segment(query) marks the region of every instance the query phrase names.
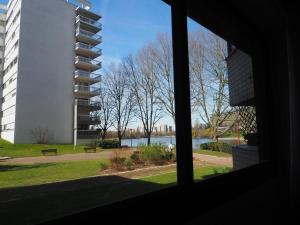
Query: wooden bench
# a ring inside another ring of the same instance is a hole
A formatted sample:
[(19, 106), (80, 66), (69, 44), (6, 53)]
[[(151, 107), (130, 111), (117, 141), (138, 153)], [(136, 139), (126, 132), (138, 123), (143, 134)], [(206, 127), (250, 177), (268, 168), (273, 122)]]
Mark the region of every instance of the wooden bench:
[(45, 155), (51, 153), (55, 155), (57, 155), (57, 149), (45, 149), (41, 150), (42, 154)]
[(84, 150), (86, 153), (96, 153), (96, 147), (85, 147)]
[(10, 157), (0, 157), (0, 163), (1, 161), (5, 161), (12, 158)]

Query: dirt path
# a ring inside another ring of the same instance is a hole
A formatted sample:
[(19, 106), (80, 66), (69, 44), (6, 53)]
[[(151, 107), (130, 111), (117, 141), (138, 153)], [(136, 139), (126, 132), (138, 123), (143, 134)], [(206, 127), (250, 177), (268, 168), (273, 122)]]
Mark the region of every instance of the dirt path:
[(222, 166), (226, 166), (231, 167), (233, 166), (232, 157), (222, 157), (207, 155), (195, 153), (193, 153), (194, 162), (195, 161), (201, 163), (202, 165), (205, 164), (210, 164)]
[[(98, 153), (85, 153), (69, 154), (54, 156), (44, 156), (34, 157), (14, 158), (5, 160), (0, 162), (0, 164), (23, 164), (46, 163), (53, 163), (69, 161), (93, 160), (104, 159), (108, 159), (114, 157), (116, 153), (113, 151), (106, 151)], [(220, 157), (194, 153), (193, 155), (194, 161), (203, 164), (209, 164), (225, 166), (232, 166), (232, 157)], [(118, 156), (123, 157), (127, 157), (132, 154), (132, 150), (123, 150), (118, 152)]]
[[(0, 162), (0, 166), (2, 164), (24, 164), (45, 163), (54, 163), (68, 161), (75, 161), (88, 160), (107, 159), (112, 158), (117, 153), (114, 151), (102, 151), (104, 152), (94, 153), (84, 153), (68, 154), (53, 156), (42, 156), (34, 157), (14, 158), (8, 159)], [(133, 150), (121, 150), (123, 151), (118, 151), (118, 156), (123, 157), (125, 157), (131, 155), (132, 151)]]

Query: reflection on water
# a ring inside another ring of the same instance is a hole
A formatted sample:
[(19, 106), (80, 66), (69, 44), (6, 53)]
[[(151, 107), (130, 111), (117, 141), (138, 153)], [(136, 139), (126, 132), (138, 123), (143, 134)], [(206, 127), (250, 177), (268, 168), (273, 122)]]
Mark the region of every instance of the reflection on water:
[[(163, 136), (159, 137), (151, 137), (151, 143), (161, 143), (167, 145), (171, 143), (172, 144), (176, 144), (176, 140), (175, 136)], [(139, 144), (147, 144), (147, 139), (145, 138), (140, 138), (138, 139), (126, 139), (122, 140), (122, 145), (126, 145), (130, 146), (135, 147)], [(208, 142), (210, 142), (213, 140), (206, 138), (193, 138), (193, 149), (198, 149), (200, 148), (200, 144)], [(132, 140), (132, 144), (131, 146), (131, 142)]]

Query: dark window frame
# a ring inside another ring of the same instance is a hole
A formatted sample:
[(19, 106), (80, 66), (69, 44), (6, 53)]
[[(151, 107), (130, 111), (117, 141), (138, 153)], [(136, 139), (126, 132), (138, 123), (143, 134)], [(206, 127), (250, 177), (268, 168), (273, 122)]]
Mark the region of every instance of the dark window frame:
[[(189, 127), (191, 123), (189, 103), (189, 92), (187, 34), (187, 18), (190, 12), (186, 10), (190, 5), (181, 0), (163, 0), (172, 6), (172, 23), (173, 33), (174, 67), (175, 81), (176, 117), (182, 120), (176, 120), (176, 137), (178, 142), (177, 147), (177, 167), (178, 185), (158, 191), (88, 210), (45, 223), (43, 224), (53, 224), (84, 223), (97, 220), (108, 222), (104, 224), (144, 224), (171, 223), (178, 224), (186, 221), (237, 197), (258, 186), (277, 175), (276, 167), (276, 152), (270, 152), (271, 137), (269, 135), (269, 120), (270, 110), (266, 104), (268, 90), (264, 74), (268, 72), (263, 64), (264, 54), (261, 50), (263, 44), (256, 39), (257, 31), (244, 21), (239, 20), (237, 15), (222, 3), (211, 1), (201, 2), (203, 10), (199, 18), (194, 19), (206, 27), (245, 51), (252, 56), (255, 88), (256, 101), (259, 135), (259, 139), (265, 141), (259, 143), (260, 164), (202, 181), (197, 183), (193, 181), (192, 146), (192, 141)], [(239, 34), (235, 33), (233, 29), (224, 31), (222, 27), (239, 28)], [(195, 202), (202, 202), (197, 208), (193, 207)], [(219, 20), (226, 24), (223, 27), (219, 26)], [(218, 190), (221, 185), (223, 189), (222, 193)], [(159, 213), (148, 214), (151, 210)], [(217, 8), (215, 4), (221, 4)], [(177, 87), (180, 82), (181, 88)]]

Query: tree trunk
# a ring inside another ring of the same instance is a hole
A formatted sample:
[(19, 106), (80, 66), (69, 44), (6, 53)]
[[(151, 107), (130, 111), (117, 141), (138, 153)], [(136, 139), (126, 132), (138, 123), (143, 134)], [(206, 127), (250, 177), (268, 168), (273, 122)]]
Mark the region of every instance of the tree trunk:
[(103, 141), (105, 139), (107, 132), (108, 131), (104, 130), (103, 129), (101, 137)]
[(147, 145), (149, 146), (151, 143), (151, 134), (147, 134)]
[(122, 135), (120, 131), (118, 131), (118, 137), (119, 143), (119, 147), (121, 147)]

